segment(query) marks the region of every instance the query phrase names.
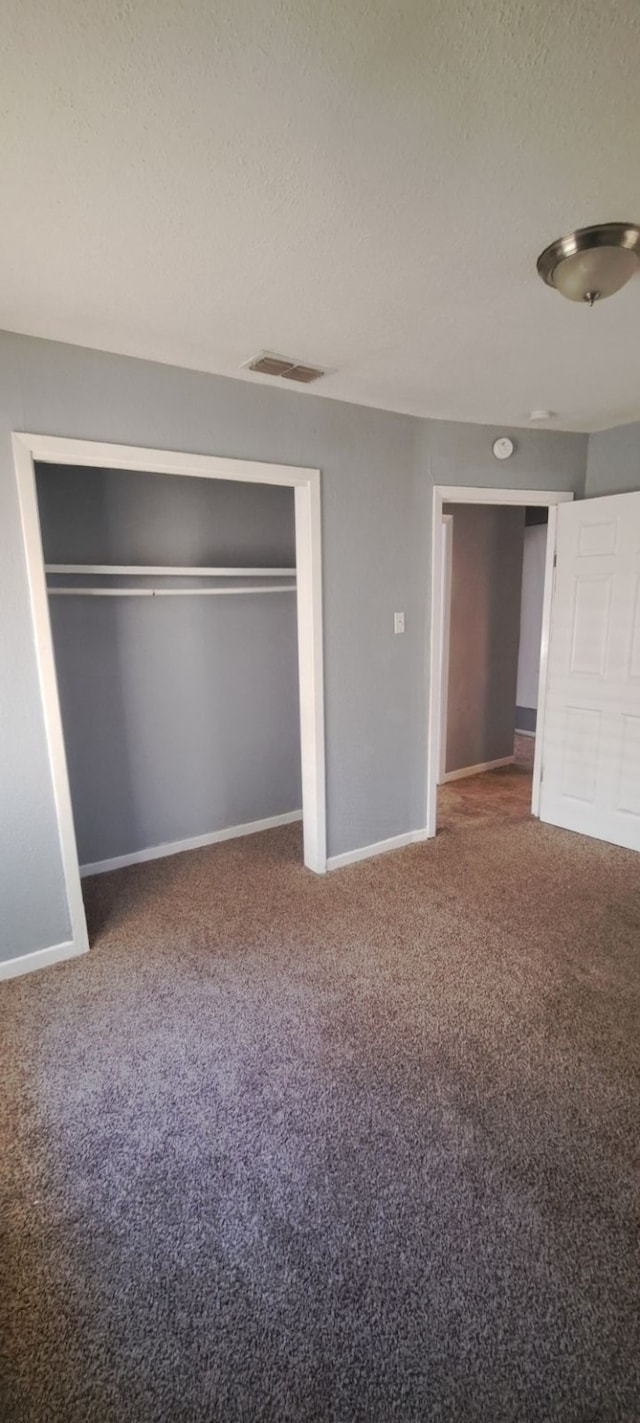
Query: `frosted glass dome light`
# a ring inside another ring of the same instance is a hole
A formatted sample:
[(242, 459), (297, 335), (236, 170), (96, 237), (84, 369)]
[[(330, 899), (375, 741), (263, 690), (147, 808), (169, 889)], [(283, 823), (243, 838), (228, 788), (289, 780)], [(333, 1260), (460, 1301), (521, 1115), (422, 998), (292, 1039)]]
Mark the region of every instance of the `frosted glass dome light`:
[(617, 292), (640, 270), (640, 227), (630, 223), (610, 223), (581, 229), (550, 244), (537, 259), (537, 270), (546, 284), (555, 288), (568, 299), (590, 305)]

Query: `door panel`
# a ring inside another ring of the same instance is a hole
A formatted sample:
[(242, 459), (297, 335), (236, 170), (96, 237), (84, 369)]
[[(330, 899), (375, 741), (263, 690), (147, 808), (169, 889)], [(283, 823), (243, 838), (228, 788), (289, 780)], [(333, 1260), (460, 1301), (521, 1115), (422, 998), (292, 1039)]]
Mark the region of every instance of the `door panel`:
[(546, 704), (542, 751), (541, 820), (635, 849), (640, 849), (640, 492), (561, 505), (558, 510), (555, 581), (553, 593)]

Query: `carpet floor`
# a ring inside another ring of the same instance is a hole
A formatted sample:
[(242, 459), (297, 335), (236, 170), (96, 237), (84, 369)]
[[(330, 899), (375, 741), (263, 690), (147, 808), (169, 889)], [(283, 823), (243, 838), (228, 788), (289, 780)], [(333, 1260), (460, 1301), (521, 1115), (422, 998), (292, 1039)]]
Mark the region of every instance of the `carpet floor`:
[(4, 1423), (388, 1423), (389, 1419), (637, 1423), (640, 1416), (638, 1093), (640, 1082), (640, 860), (632, 854), (520, 818), (444, 828), (436, 840), (316, 879), (301, 867), (298, 825), (128, 869), (86, 882), (91, 955), (3, 985), (3, 1276), (0, 1289)]
[(534, 738), (516, 734), (514, 746), (515, 761), (513, 765), (461, 779), (447, 782), (438, 787), (437, 814), (438, 830), (460, 830), (478, 828), (498, 827), (508, 822), (528, 820), (531, 816), (533, 765), (535, 746)]

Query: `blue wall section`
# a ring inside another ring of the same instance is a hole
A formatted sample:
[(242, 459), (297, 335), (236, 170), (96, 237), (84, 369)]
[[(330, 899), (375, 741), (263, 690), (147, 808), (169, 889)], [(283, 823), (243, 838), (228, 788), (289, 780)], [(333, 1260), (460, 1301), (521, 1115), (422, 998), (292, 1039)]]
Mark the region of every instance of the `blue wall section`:
[(636, 422), (591, 435), (589, 441), (586, 480), (586, 496), (591, 497), (636, 491), (640, 489), (640, 422)]
[[(295, 393), (5, 333), (0, 340), (0, 558), (2, 597), (0, 616), (0, 671), (2, 710), (0, 856), (2, 900), (0, 958), (9, 958), (59, 942), (68, 936), (68, 919), (36, 668), (10, 436), (16, 430), (318, 467), (322, 471), (328, 846), (331, 856), (420, 827), (425, 816), (426, 672), (432, 482), (584, 490), (586, 437), (537, 431), (517, 432), (518, 451), (505, 469), (491, 457), (492, 428), (425, 421)], [(406, 635), (393, 636), (393, 610), (406, 611)]]

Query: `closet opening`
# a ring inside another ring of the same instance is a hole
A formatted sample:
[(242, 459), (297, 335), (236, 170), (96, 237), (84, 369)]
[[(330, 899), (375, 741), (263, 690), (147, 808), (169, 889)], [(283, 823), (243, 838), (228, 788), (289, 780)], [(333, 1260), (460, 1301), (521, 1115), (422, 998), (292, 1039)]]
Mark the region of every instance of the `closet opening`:
[(326, 869), (322, 681), (319, 471), (56, 440), (22, 435), (14, 437), (42, 689), (72, 932), (57, 958), (84, 951), (88, 941), (80, 879), (289, 824), (284, 852), (319, 874)]

